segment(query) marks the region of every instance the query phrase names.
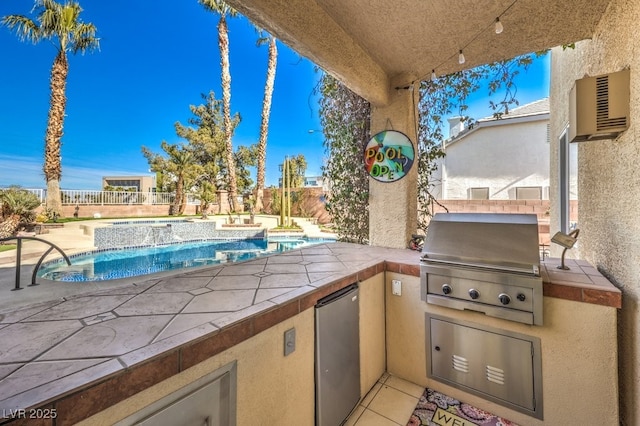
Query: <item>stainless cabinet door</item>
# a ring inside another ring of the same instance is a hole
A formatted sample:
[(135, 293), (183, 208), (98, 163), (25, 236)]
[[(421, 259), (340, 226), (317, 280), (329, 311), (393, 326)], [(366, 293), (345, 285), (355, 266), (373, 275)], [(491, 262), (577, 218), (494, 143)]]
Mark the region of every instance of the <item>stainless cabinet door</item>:
[(171, 393), (118, 422), (113, 426), (131, 426), (135, 425), (156, 426), (236, 426), (237, 370), (237, 362), (233, 361)]
[(430, 345), (431, 371), (433, 378), (441, 379), (469, 388), (532, 411), (535, 409), (533, 345), (530, 341), (430, 317)]
[(227, 400), (229, 397), (223, 398), (225, 391), (229, 386), (229, 373), (226, 374), (209, 384), (167, 406), (150, 416), (136, 424), (142, 426), (224, 426), (229, 425), (229, 414), (228, 405), (220, 402)]

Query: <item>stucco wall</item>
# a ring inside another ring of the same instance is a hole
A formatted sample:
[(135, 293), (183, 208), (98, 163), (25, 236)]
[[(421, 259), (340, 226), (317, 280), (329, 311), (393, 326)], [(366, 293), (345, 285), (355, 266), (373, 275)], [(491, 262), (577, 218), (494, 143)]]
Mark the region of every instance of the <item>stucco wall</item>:
[(361, 376), (361, 396), (364, 397), (386, 370), (385, 335), (385, 274), (380, 274), (365, 281), (359, 286), (360, 306), (360, 354)]
[[(417, 231), (417, 161), (415, 161), (410, 171), (400, 180), (393, 182), (379, 182), (370, 177), (369, 182), (369, 240), (371, 245), (398, 248), (406, 248), (411, 235)], [(417, 125), (416, 112), (418, 96), (416, 86), (415, 90), (397, 90), (389, 105), (383, 107), (379, 106), (372, 109), (371, 120), (371, 134), (374, 135), (383, 130), (395, 130), (404, 133), (414, 144), (415, 159), (417, 159)]]
[[(575, 49), (554, 49), (552, 53), (550, 98), (551, 116), (552, 164), (557, 164), (558, 138), (569, 119), (569, 92), (576, 79), (619, 71), (630, 67), (630, 128), (615, 140), (584, 142), (578, 146), (579, 241), (581, 257), (587, 259), (623, 291), (623, 307), (619, 315), (619, 367), (621, 422), (625, 425), (640, 425), (640, 336), (638, 299), (640, 295), (640, 174), (638, 170), (640, 158), (640, 143), (637, 132), (640, 119), (640, 56), (637, 51), (640, 34), (640, 0), (613, 0), (591, 40), (578, 43)], [(552, 184), (551, 215), (552, 232), (557, 231), (558, 205), (557, 197), (558, 171), (554, 166), (551, 171)]]
[[(133, 217), (156, 216), (168, 216), (170, 207), (168, 204), (162, 205), (139, 204), (125, 205), (98, 205), (81, 204), (78, 206), (69, 204), (62, 207), (64, 217), (74, 217), (77, 213), (77, 217), (93, 217), (96, 213), (104, 217)], [(301, 193), (299, 202), (293, 203), (291, 207), (292, 216), (313, 217), (320, 223), (328, 223), (332, 220), (325, 207), (323, 195), (325, 192), (323, 188), (317, 187), (294, 188), (292, 191)], [(266, 188), (264, 194), (265, 213), (274, 215), (280, 209), (271, 205), (275, 192), (279, 193), (280, 189)], [(226, 193), (219, 195), (224, 198), (222, 210), (217, 203), (209, 207), (209, 215), (224, 214), (228, 212)], [(193, 215), (200, 214), (200, 205), (187, 204), (183, 215)], [(44, 212), (44, 205), (35, 210), (39, 213)], [(240, 204), (240, 211), (244, 211), (244, 207)]]
[[(320, 187), (307, 187), (305, 188), (298, 188), (292, 189), (292, 192), (300, 192), (300, 201), (291, 204), (291, 212), (293, 216), (311, 217), (316, 219), (318, 223), (324, 224), (331, 222), (331, 217), (325, 207), (324, 196), (326, 191)], [(263, 201), (265, 214), (279, 214), (280, 206), (273, 206), (274, 197), (277, 202), (281, 201), (280, 194), (281, 189), (277, 188), (265, 188)]]
[(549, 146), (547, 142), (547, 119), (529, 122), (497, 125), (476, 130), (447, 146), (446, 155), (441, 161), (439, 168), (443, 179), (440, 199), (469, 199), (469, 188), (489, 187), (489, 199), (516, 199), (516, 187), (542, 187), (542, 198), (546, 200), (549, 183)]
[[(62, 213), (64, 217), (69, 218), (74, 217), (77, 212), (77, 217), (94, 217), (95, 214), (99, 214), (102, 217), (133, 217), (156, 216), (168, 216), (170, 205), (81, 205), (77, 207), (74, 205), (62, 205)], [(184, 215), (192, 215), (196, 214), (196, 205), (192, 205), (188, 204), (185, 209)], [(39, 212), (44, 210), (43, 206), (37, 210)]]
[[(87, 419), (79, 424), (89, 426), (110, 425), (126, 417), (232, 361), (237, 360), (237, 425), (253, 424), (257, 412), (263, 424), (291, 424), (312, 425), (314, 417), (314, 373), (313, 368), (314, 350), (314, 309), (310, 309), (271, 328), (250, 339), (243, 342), (113, 406)], [(293, 327), (296, 329), (296, 350), (286, 358), (283, 354), (283, 332)], [(283, 404), (286, 399), (289, 403)]]
[[(605, 425), (616, 426), (618, 417), (616, 368), (617, 362), (615, 348), (616, 308), (545, 297), (543, 326), (532, 326), (489, 317), (479, 313), (455, 310), (424, 303), (420, 297), (420, 278), (387, 272), (386, 277), (387, 337), (387, 372), (420, 385), (429, 387), (503, 417), (521, 425), (536, 426), (543, 425)], [(542, 421), (441, 383), (427, 377), (427, 366), (425, 320), (426, 312), (478, 324), (541, 338), (544, 417)], [(402, 296), (396, 296), (391, 294), (391, 279), (402, 280)]]

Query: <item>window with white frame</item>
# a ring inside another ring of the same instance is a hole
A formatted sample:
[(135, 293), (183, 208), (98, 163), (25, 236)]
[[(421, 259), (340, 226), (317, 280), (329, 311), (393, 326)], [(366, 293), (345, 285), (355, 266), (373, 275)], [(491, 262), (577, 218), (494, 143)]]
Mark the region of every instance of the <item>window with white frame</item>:
[(567, 126), (559, 138), (559, 225), (560, 231), (564, 233), (568, 233), (577, 228), (578, 188), (578, 153), (577, 144), (573, 144), (569, 142), (569, 129)]
[(487, 187), (479, 187), (477, 188), (470, 188), (469, 191), (469, 199), (472, 200), (488, 200), (489, 198), (489, 188)]
[(542, 187), (516, 187), (516, 200), (542, 200)]

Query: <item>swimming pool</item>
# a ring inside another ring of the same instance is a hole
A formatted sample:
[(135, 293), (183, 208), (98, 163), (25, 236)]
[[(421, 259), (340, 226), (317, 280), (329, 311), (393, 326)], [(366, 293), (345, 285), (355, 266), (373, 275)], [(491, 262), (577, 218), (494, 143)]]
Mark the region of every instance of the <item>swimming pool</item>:
[(172, 224), (187, 223), (190, 221), (187, 219), (150, 219), (148, 220), (120, 220), (109, 222), (110, 225), (115, 226), (145, 225), (163, 225)]
[(243, 261), (266, 255), (325, 242), (331, 242), (335, 240), (314, 238), (277, 238), (269, 239), (252, 239), (227, 241), (200, 241), (185, 243), (143, 247), (133, 247), (116, 249), (100, 250), (69, 256), (72, 265), (68, 266), (63, 262), (58, 260), (45, 263), (38, 272), (39, 277), (50, 280), (69, 282), (88, 282), (120, 279), (167, 271), (231, 262)]

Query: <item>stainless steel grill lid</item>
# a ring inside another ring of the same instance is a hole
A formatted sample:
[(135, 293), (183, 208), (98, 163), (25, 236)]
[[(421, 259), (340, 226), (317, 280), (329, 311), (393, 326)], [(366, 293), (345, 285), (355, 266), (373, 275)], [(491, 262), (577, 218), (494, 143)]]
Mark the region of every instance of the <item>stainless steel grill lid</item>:
[(430, 222), (423, 249), (423, 261), (428, 261), (457, 264), (461, 265), (505, 270), (538, 275), (540, 263), (538, 245), (539, 243), (537, 217), (533, 214), (452, 213), (437, 213)]

